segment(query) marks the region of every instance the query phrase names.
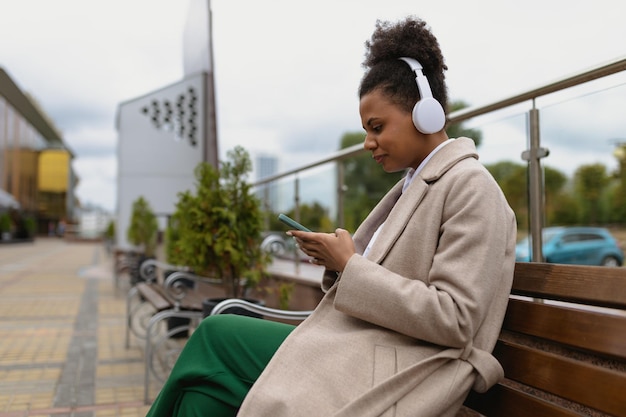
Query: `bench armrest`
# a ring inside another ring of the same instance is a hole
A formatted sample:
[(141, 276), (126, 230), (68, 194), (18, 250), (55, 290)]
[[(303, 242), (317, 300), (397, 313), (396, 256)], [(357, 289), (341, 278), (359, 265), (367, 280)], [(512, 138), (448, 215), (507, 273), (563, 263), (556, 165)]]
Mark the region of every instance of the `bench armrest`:
[(139, 271), (140, 276), (144, 281), (151, 282), (157, 282), (157, 270), (160, 269), (164, 271), (166, 270), (175, 271), (181, 271), (186, 272), (190, 271), (190, 268), (186, 266), (174, 265), (162, 262), (155, 259), (147, 259), (140, 264)]
[(262, 306), (240, 299), (228, 299), (221, 302), (214, 307), (210, 313), (210, 315), (215, 315), (223, 313), (227, 309), (233, 307), (239, 307), (247, 310), (267, 317), (271, 317), (277, 319), (281, 319), (298, 321), (302, 321), (312, 314), (313, 311), (293, 311), (276, 309)]
[(197, 275), (190, 272), (182, 271), (178, 271), (169, 275), (166, 279), (163, 286), (167, 293), (176, 300), (180, 301), (186, 296), (187, 292), (190, 288), (185, 283), (185, 279), (188, 283), (190, 281), (196, 284), (207, 284), (220, 285), (222, 284), (222, 280), (215, 278), (211, 278)]

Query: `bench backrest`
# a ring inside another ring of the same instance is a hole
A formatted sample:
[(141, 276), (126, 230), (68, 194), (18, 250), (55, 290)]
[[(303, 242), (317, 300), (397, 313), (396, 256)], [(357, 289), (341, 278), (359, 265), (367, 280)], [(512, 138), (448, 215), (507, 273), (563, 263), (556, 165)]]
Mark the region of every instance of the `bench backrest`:
[(501, 334), (494, 353), (505, 370), (505, 380), (484, 394), (470, 393), (461, 416), (477, 415), (474, 410), (485, 416), (531, 417), (590, 416), (626, 416), (626, 268), (615, 268), (537, 263), (517, 263), (511, 296)]

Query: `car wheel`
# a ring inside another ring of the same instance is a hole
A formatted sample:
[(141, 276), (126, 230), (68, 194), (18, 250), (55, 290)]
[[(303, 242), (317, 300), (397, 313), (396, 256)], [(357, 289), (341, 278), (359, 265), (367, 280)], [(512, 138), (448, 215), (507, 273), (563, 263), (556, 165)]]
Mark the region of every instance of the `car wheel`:
[(612, 256), (606, 256), (602, 261), (601, 266), (614, 267), (619, 267), (620, 265), (618, 259)]

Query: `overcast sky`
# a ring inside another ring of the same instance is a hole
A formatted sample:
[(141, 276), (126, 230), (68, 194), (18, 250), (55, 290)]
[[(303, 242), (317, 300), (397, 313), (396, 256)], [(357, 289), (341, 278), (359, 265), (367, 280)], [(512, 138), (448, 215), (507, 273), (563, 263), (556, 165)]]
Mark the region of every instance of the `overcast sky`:
[[(425, 19), (439, 40), (448, 68), (447, 77), (450, 100), (464, 100), (471, 105), (485, 104), (625, 56), (626, 27), (620, 0), (597, 0), (591, 3), (574, 0), (476, 0), (472, 1), (366, 0), (213, 0), (212, 7), (219, 146), (222, 153), (239, 143), (253, 152), (281, 152), (281, 169), (308, 161), (335, 151), (342, 133), (361, 130), (356, 91), (362, 72), (364, 42), (369, 38), (377, 19), (394, 20), (412, 14)], [(74, 167), (81, 180), (77, 193), (83, 204), (90, 203), (114, 211), (116, 198), (116, 143), (115, 116), (118, 104), (182, 80), (182, 40), (188, 0), (0, 0), (0, 64), (21, 88), (35, 97), (55, 122), (75, 156)]]

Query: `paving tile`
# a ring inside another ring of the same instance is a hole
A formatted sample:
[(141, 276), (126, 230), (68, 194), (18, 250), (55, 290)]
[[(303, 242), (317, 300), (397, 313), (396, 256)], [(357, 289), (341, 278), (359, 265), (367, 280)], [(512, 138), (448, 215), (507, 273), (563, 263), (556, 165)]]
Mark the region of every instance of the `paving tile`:
[[(106, 253), (102, 244), (95, 242), (70, 242), (60, 239), (41, 238), (32, 243), (0, 246), (0, 417), (19, 417), (38, 416), (71, 417), (144, 416), (150, 407), (143, 404), (143, 353), (137, 342), (129, 349), (125, 348), (125, 288), (115, 288), (112, 273), (112, 260)], [(151, 390), (154, 397), (158, 391), (158, 386)]]

